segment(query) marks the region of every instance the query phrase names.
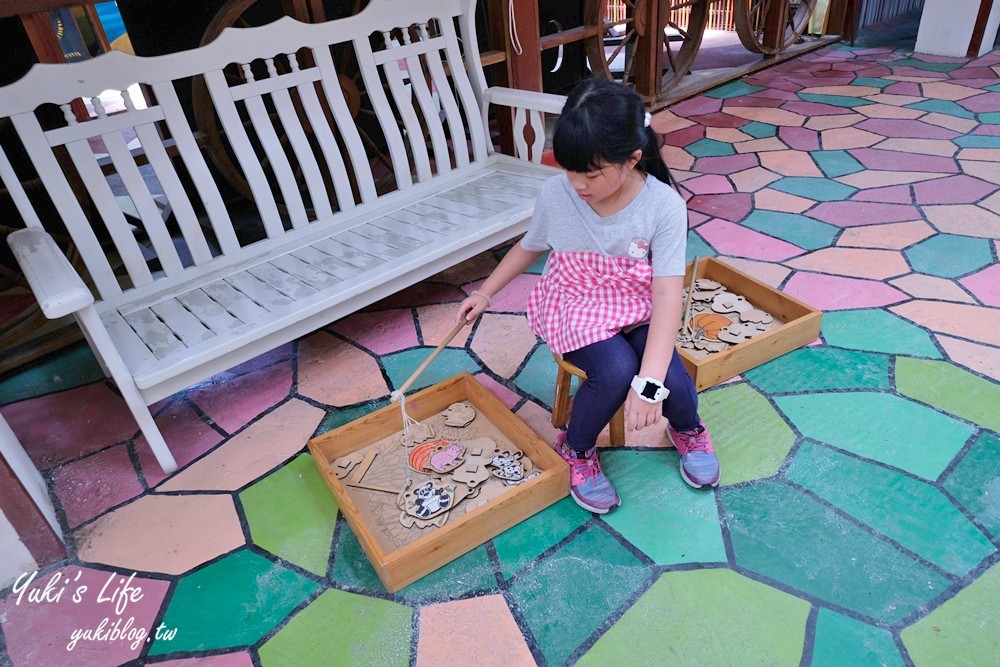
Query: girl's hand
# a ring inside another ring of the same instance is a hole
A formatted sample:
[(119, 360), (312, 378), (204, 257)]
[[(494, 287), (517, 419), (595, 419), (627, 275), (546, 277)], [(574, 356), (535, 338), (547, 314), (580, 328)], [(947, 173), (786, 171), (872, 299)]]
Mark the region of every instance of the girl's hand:
[(479, 293), (473, 293), (461, 302), (455, 320), (456, 324), (464, 320), (468, 325), (475, 321), (490, 305), (490, 300), (486, 295)]
[(625, 410), (625, 430), (639, 430), (659, 423), (662, 416), (662, 404), (645, 402), (640, 397), (630, 388), (624, 404)]

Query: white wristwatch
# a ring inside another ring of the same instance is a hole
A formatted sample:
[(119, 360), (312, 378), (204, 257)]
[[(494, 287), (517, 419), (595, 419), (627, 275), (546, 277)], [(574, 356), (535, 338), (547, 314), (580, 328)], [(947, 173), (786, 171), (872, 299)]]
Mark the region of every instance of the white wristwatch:
[(664, 386), (662, 382), (650, 377), (645, 377), (635, 376), (631, 383), (631, 388), (638, 394), (639, 398), (649, 403), (658, 403), (664, 400), (669, 394), (669, 390)]

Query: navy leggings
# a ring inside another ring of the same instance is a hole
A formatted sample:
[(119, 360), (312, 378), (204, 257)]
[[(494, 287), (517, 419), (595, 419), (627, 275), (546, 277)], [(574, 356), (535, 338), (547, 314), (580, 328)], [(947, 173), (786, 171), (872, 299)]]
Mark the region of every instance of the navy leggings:
[[(595, 446), (599, 434), (625, 400), (634, 376), (638, 374), (648, 332), (648, 325), (643, 325), (627, 333), (619, 333), (610, 338), (567, 353), (563, 357), (588, 375), (575, 394), (567, 434), (567, 442), (574, 450), (583, 451)], [(664, 383), (670, 393), (663, 402), (662, 413), (676, 430), (694, 429), (700, 422), (697, 412), (697, 395), (692, 379), (684, 367), (679, 354), (675, 347)]]

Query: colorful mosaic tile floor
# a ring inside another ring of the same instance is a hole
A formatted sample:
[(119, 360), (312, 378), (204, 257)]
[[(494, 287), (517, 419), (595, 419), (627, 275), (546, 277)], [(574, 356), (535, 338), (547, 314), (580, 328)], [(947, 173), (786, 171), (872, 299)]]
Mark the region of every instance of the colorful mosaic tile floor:
[[(396, 594), (386, 594), (312, 464), (305, 441), (379, 407), (449, 330), (455, 304), (494, 267), (500, 252), (489, 253), (159, 404), (157, 418), (183, 469), (164, 479), (117, 395), (84, 347), (68, 351), (0, 383), (1, 410), (46, 476), (70, 541), (71, 559), (41, 572), (31, 584), (43, 599), (7, 594), (0, 602), (1, 650), (14, 665), (115, 665), (131, 661), (178, 666), (561, 664), (996, 665), (1000, 651), (1000, 187), (1000, 51), (972, 60), (926, 57), (884, 46), (827, 48), (685, 101), (654, 117), (691, 209), (690, 255), (714, 255), (825, 311), (821, 340), (701, 394), (701, 412), (713, 432), (725, 474), (717, 491), (695, 492), (676, 475), (677, 456), (657, 429), (630, 434), (627, 448), (604, 451), (603, 459), (624, 500), (620, 510), (596, 518), (565, 499)], [(421, 387), (468, 370), (547, 440), (556, 366), (526, 326), (522, 309), (540, 266), (512, 284), (472, 330), (455, 340), (420, 380)], [(119, 633), (99, 641), (73, 633), (106, 620)]]

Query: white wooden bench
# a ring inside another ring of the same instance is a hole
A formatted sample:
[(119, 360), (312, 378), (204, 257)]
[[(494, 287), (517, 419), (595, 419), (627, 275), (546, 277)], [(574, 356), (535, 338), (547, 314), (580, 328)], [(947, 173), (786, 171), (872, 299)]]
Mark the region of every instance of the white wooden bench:
[[(115, 381), (165, 473), (177, 468), (147, 406), (224, 370), (299, 337), (521, 233), (528, 223), (539, 184), (555, 171), (538, 163), (544, 136), (542, 112), (559, 113), (564, 97), (487, 86), (476, 45), (472, 0), (373, 0), (361, 14), (322, 24), (302, 24), (287, 18), (264, 27), (226, 30), (216, 41), (194, 50), (144, 59), (115, 52), (70, 65), (36, 65), (22, 80), (0, 89), (0, 117), (9, 116), (28, 159), (16, 174), (8, 157), (0, 151), (0, 174), (28, 228), (9, 235), (9, 243), (45, 315), (54, 319), (73, 313), (106, 373)], [(264, 240), (243, 241), (174, 88), (202, 78), (236, 161), (250, 189)], [(352, 49), (390, 156), (397, 189), (380, 195), (362, 141), (344, 95), (331, 47)], [(513, 107), (518, 158), (495, 153), (486, 123), (489, 104)], [(48, 232), (65, 228), (80, 256), (88, 281), (78, 273)], [(35, 206), (18, 179), (39, 178), (51, 203), (50, 209)], [(62, 127), (45, 127), (36, 111), (41, 104), (59, 104), (66, 119)], [(153, 100), (140, 109), (123, 91), (136, 82), (146, 84)], [(140, 152), (152, 168), (163, 193), (155, 199), (140, 170)], [(94, 118), (78, 123), (71, 100), (91, 100)], [(122, 100), (123, 111), (110, 114), (98, 96), (103, 90)], [(135, 211), (148, 242), (140, 243), (122, 208)], [(163, 223), (163, 197), (170, 206), (177, 228)], [(108, 171), (116, 173), (129, 198), (109, 185)], [(225, 74), (234, 62), (242, 69), (242, 81)], [(44, 218), (51, 208), (59, 221)]]

